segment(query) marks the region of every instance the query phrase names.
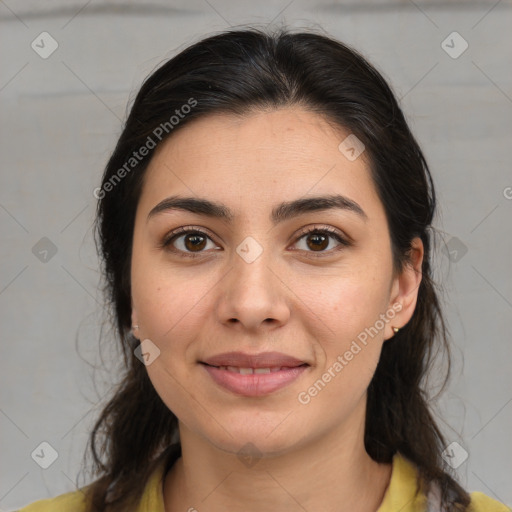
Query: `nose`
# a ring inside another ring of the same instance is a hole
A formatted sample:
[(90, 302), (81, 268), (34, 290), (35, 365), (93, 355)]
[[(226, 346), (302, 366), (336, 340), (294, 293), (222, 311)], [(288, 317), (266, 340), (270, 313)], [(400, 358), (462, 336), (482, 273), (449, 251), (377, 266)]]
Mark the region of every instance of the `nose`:
[(219, 321), (224, 324), (246, 331), (257, 331), (263, 329), (274, 329), (280, 327), (286, 323), (290, 317), (289, 294), (283, 279), (280, 275), (276, 264), (272, 265), (270, 250), (264, 250), (261, 255), (251, 262), (234, 253), (232, 267), (219, 284), (217, 310)]

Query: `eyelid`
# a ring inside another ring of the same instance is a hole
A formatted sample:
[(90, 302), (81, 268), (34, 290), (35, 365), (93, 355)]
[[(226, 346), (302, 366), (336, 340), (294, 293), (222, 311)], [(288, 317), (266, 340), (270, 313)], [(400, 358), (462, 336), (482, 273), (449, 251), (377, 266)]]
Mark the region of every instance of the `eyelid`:
[(213, 233), (206, 228), (198, 226), (190, 225), (182, 226), (171, 231), (167, 233), (159, 244), (159, 248), (166, 249), (173, 239), (177, 238), (181, 235), (197, 232), (206, 236), (216, 243), (218, 244), (217, 240), (216, 242), (217, 237)]
[(305, 251), (298, 249), (292, 249), (295, 251), (305, 253), (308, 258), (316, 259), (327, 258), (338, 255), (340, 251), (353, 246), (354, 242), (352, 238), (339, 229), (326, 225), (317, 225), (306, 226), (299, 231), (299, 233), (294, 235), (294, 244), (298, 243), (303, 238), (308, 235), (314, 234), (316, 233), (323, 234), (327, 233), (328, 237), (335, 239), (338, 244), (338, 246), (329, 250), (319, 251)]
[[(318, 232), (327, 234), (338, 242), (339, 246), (333, 249), (326, 251), (302, 251), (309, 254), (313, 257), (324, 257), (331, 256), (339, 250), (353, 245), (354, 242), (352, 238), (342, 231), (331, 226), (325, 225), (313, 224), (302, 228), (292, 236), (291, 241), (295, 244), (301, 240), (304, 236)], [(173, 248), (169, 248), (174, 240), (184, 235), (196, 233), (204, 235), (217, 244), (215, 236), (206, 228), (191, 225), (189, 226), (182, 226), (173, 230), (165, 235), (161, 243), (159, 243), (159, 248), (165, 250), (187, 257), (193, 258), (200, 257), (208, 253), (209, 251), (188, 252)], [(301, 252), (301, 250), (294, 250)]]
[(348, 245), (354, 243), (353, 239), (348, 235), (344, 232), (337, 228), (328, 225), (315, 224), (302, 227), (299, 232), (293, 235), (293, 239), (297, 241), (304, 235), (316, 232), (327, 232), (331, 235), (335, 236), (336, 235), (340, 238)]

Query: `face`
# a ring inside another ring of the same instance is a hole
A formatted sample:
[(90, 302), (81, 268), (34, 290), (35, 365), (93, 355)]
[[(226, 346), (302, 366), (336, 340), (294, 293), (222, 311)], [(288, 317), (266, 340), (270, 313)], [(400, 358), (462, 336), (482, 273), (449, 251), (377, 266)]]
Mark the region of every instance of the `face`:
[[(393, 275), (390, 239), (385, 213), (372, 181), (365, 153), (351, 161), (337, 147), (350, 133), (334, 127), (315, 113), (293, 107), (267, 112), (254, 112), (242, 118), (228, 115), (213, 115), (194, 121), (177, 132), (158, 149), (148, 167), (135, 221), (131, 273), (133, 323), (139, 326), (136, 334), (149, 352), (146, 369), (157, 392), (184, 427), (221, 449), (235, 453), (249, 441), (263, 453), (275, 454), (298, 448), (335, 432), (359, 432), (364, 424), (365, 394), (378, 362), (383, 343), (394, 334), (392, 326), (402, 327), (413, 314), (419, 282), (415, 271)], [(226, 217), (171, 206), (168, 197), (206, 200), (223, 206)], [(316, 209), (322, 200), (307, 203), (308, 198), (344, 197), (335, 207)], [(229, 358), (212, 359), (229, 352), (243, 353)], [(303, 201), (303, 209), (292, 208), (297, 200)], [(417, 266), (421, 265), (422, 252), (419, 246)]]

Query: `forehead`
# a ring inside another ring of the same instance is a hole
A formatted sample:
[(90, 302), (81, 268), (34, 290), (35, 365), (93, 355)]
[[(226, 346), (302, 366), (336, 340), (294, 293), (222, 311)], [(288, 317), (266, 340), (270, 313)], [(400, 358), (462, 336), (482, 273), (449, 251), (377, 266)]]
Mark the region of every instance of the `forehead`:
[(343, 194), (361, 204), (368, 213), (381, 214), (382, 210), (370, 172), (365, 153), (351, 162), (338, 147), (350, 132), (327, 121), (320, 115), (297, 107), (289, 107), (265, 112), (259, 110), (243, 116), (223, 114), (211, 114), (195, 120), (177, 131), (157, 149), (148, 167), (140, 206), (149, 209), (169, 195), (182, 194), (188, 196), (210, 197), (232, 206), (236, 210), (267, 208), (269, 201), (273, 204), (309, 195)]

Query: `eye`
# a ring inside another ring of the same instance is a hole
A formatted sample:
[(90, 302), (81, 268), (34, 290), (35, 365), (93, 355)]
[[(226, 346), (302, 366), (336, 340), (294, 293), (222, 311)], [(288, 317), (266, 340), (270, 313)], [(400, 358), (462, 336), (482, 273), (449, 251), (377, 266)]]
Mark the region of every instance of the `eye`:
[[(172, 252), (177, 253), (181, 256), (193, 258), (201, 256), (202, 253), (206, 252), (208, 240), (212, 241), (213, 246), (215, 247), (211, 237), (206, 232), (196, 228), (188, 228), (180, 227), (180, 228), (168, 234), (160, 244), (160, 248), (168, 250)], [(318, 257), (327, 256), (334, 251), (338, 251), (351, 245), (351, 242), (344, 238), (337, 229), (326, 227), (317, 227), (315, 226), (302, 231), (296, 240), (295, 244), (305, 239), (305, 247), (299, 249), (304, 251), (318, 254), (312, 254), (313, 257)], [(325, 250), (330, 244), (330, 240), (335, 240), (338, 244), (338, 246), (327, 251)]]
[[(296, 243), (297, 243), (305, 239), (303, 246), (300, 250), (305, 250), (306, 252), (319, 253), (321, 254), (313, 254), (312, 257), (321, 257), (330, 255), (334, 251), (338, 251), (351, 245), (351, 242), (344, 238), (338, 230), (328, 227), (315, 227), (309, 228), (302, 232)], [(338, 246), (329, 250), (324, 250), (329, 246), (332, 239), (338, 242)]]
[(207, 245), (207, 240), (211, 241), (211, 237), (205, 232), (199, 229), (185, 228), (182, 227), (168, 234), (161, 243), (161, 247), (170, 250), (171, 252), (178, 253), (183, 256), (192, 258), (200, 256)]

